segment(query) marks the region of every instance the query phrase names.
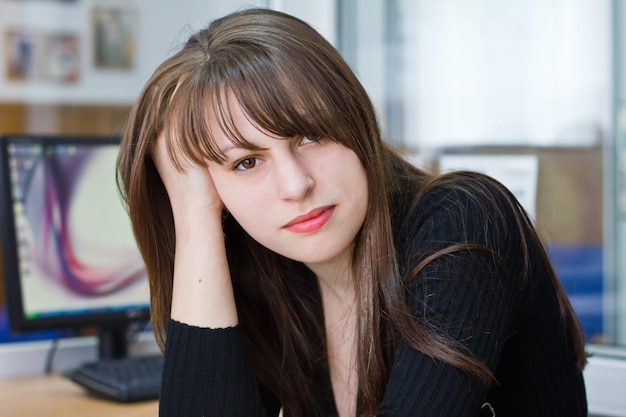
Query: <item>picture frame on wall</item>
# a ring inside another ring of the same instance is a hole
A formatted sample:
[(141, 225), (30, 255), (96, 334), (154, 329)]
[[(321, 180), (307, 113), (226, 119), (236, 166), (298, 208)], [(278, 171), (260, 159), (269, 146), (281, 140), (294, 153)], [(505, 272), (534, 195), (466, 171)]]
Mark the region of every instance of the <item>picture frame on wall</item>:
[(78, 34), (59, 32), (38, 32), (26, 29), (9, 29), (4, 33), (5, 43), (5, 53), (4, 62), (6, 79), (10, 82), (21, 82), (26, 83), (35, 82), (74, 83), (79, 80), (81, 72), (79, 38)]
[(129, 70), (133, 68), (135, 59), (135, 53), (136, 35), (135, 30), (137, 17), (134, 9), (117, 6), (107, 7), (98, 6), (92, 9), (93, 47), (93, 53), (94, 67), (98, 69), (112, 69)]
[(5, 56), (4, 61), (6, 64), (5, 70), (8, 81), (27, 81), (36, 78), (37, 74), (37, 37), (35, 33), (26, 30), (10, 29), (5, 32)]
[(68, 83), (76, 82), (79, 78), (80, 74), (79, 41), (77, 35), (69, 34), (57, 33), (44, 36), (42, 40), (43, 45), (41, 62), (42, 78), (49, 81)]

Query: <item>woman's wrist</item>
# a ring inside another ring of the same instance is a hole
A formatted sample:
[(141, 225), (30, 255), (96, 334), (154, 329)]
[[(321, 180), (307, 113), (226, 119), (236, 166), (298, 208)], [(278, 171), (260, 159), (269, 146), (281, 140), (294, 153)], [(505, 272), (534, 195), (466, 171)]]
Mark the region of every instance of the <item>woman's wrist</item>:
[(211, 238), (218, 238), (223, 239), (222, 216), (222, 210), (208, 209), (205, 208), (200, 210), (188, 210), (184, 213), (174, 214), (174, 223), (177, 242), (182, 242), (186, 240), (201, 241)]
[(172, 318), (184, 323), (201, 327), (217, 328), (230, 327), (236, 325), (238, 320), (231, 280), (227, 261), (220, 210), (219, 216), (217, 213), (182, 217), (176, 224), (176, 247), (174, 277), (174, 283), (171, 314)]

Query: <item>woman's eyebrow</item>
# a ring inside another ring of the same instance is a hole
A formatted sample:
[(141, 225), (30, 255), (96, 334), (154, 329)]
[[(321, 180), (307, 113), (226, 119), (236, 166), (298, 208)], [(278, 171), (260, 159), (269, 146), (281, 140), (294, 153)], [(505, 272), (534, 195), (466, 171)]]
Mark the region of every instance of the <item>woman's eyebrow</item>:
[(258, 151), (267, 150), (267, 148), (259, 146), (257, 146), (251, 143), (246, 143), (242, 144), (238, 143), (233, 143), (229, 145), (228, 145), (223, 148), (219, 148), (219, 151), (224, 155), (233, 150), (249, 150)]
[(219, 148), (219, 151), (223, 154), (225, 154), (229, 152), (234, 149), (241, 148), (241, 146), (236, 144), (232, 144), (223, 148)]

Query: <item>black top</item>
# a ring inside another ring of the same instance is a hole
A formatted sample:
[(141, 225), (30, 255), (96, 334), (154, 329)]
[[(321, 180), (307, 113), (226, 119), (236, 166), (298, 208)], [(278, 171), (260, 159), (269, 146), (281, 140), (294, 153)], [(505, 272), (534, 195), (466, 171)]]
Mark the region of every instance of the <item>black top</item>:
[[(398, 417), (403, 416), (467, 416), (574, 417), (588, 415), (583, 375), (575, 369), (570, 337), (559, 314), (559, 307), (549, 268), (540, 258), (540, 248), (523, 234), (530, 232), (529, 227), (517, 223), (513, 212), (519, 209), (507, 203), (500, 189), (488, 180), (459, 176), (459, 187), (441, 186), (433, 188), (421, 197), (402, 226), (398, 236), (399, 258), (407, 268), (422, 256), (455, 243), (472, 242), (489, 247), (491, 251), (477, 249), (460, 251), (432, 262), (411, 281), (407, 288), (407, 300), (417, 320), (434, 325), (436, 329), (458, 341), (489, 366), (498, 382), (489, 386), (476, 377), (433, 359), (403, 343), (398, 347), (384, 398), (377, 415)], [(240, 326), (224, 329), (202, 329), (169, 320), (160, 408), (160, 416), (275, 416), (279, 412), (263, 399), (244, 345), (244, 335)], [(486, 196), (495, 197), (496, 204), (480, 205), (468, 190), (467, 184), (483, 188)], [(525, 241), (529, 246), (530, 275), (523, 275), (524, 260), (522, 248)], [(328, 415), (336, 415), (331, 393)], [(493, 220), (495, 212), (501, 212), (502, 220)]]

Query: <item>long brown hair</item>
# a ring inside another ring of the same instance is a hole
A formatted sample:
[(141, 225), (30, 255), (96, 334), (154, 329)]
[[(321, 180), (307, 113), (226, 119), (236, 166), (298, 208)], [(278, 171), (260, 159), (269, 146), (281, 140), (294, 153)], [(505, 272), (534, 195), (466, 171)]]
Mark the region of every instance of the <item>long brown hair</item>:
[[(354, 243), (353, 262), (358, 313), (358, 341), (359, 411), (365, 415), (373, 414), (383, 397), (396, 345), (404, 337), (422, 352), (490, 381), (492, 376), (486, 365), (414, 320), (406, 304), (403, 279), (400, 275), (393, 232), (423, 188), (434, 178), (409, 165), (382, 140), (373, 106), (363, 87), (338, 52), (309, 25), (289, 15), (262, 9), (249, 9), (226, 16), (191, 36), (181, 50), (163, 63), (152, 75), (131, 112), (118, 161), (119, 185), (128, 207), (138, 245), (146, 264), (150, 282), (152, 322), (158, 342), (163, 346), (171, 304), (175, 237), (171, 207), (164, 186), (150, 157), (150, 147), (159, 134), (166, 130), (173, 159), (186, 158), (201, 164), (205, 158), (220, 162), (223, 157), (214, 145), (212, 129), (221, 129), (235, 142), (251, 147), (237, 131), (228, 112), (228, 97), (232, 93), (252, 122), (279, 137), (305, 136), (331, 138), (356, 152), (368, 174), (369, 206), (365, 221)], [(270, 251), (251, 239), (232, 217), (226, 217), (224, 223), (228, 257), (241, 325), (245, 331), (248, 349), (260, 384), (280, 401), (287, 415), (323, 415), (323, 405), (315, 395), (315, 387), (326, 364), (324, 325), (319, 290), (313, 275), (305, 266)], [(207, 125), (207, 108), (217, 114), (220, 126)], [(574, 317), (565, 297), (564, 317)]]

